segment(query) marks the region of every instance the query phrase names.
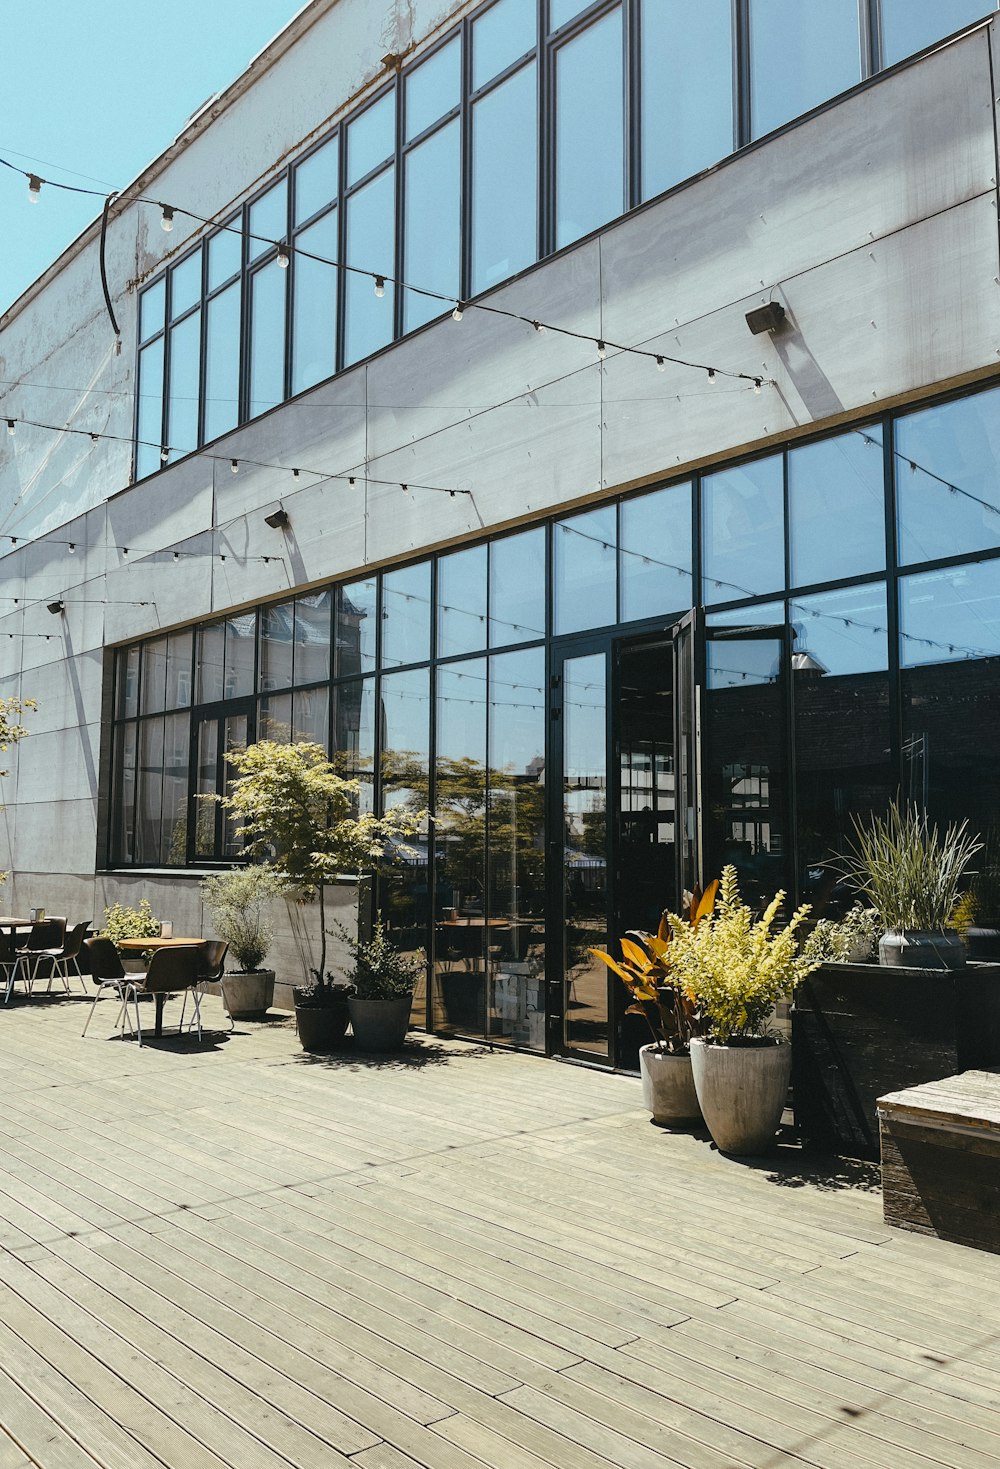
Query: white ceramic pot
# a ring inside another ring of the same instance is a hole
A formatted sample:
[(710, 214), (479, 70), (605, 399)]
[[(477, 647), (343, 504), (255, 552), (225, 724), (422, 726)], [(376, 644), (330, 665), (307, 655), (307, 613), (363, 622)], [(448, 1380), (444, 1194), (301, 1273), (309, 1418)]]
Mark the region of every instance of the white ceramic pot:
[(694, 1085), (690, 1054), (671, 1054), (651, 1044), (640, 1048), (639, 1057), (644, 1103), (656, 1124), (666, 1127), (686, 1127), (701, 1121), (701, 1113)]
[(887, 931), (879, 941), (879, 963), (890, 966), (954, 970), (963, 968), (967, 961), (966, 951), (958, 932), (951, 930), (930, 932), (913, 930)]
[(696, 1039), (691, 1041), (691, 1057), (695, 1088), (704, 1119), (720, 1151), (738, 1156), (750, 1156), (764, 1153), (772, 1148), (787, 1094), (791, 1069), (791, 1045), (766, 1042), (759, 1045), (726, 1046)]

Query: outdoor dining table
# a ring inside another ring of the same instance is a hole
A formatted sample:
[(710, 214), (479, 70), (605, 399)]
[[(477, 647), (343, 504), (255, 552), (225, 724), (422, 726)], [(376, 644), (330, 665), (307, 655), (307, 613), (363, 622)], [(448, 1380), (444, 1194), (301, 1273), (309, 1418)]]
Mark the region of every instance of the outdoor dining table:
[(32, 926), (32, 920), (29, 918), (22, 918), (10, 916), (0, 916), (0, 931), (7, 931), (14, 932), (20, 930), (30, 930)]
[[(139, 954), (155, 951), (164, 947), (187, 946), (200, 946), (207, 941), (200, 937), (159, 937), (151, 938), (141, 938), (121, 939), (116, 942), (116, 947), (125, 954)], [(167, 996), (166, 992), (154, 993), (155, 1007), (154, 1038), (162, 1037), (163, 1011)]]

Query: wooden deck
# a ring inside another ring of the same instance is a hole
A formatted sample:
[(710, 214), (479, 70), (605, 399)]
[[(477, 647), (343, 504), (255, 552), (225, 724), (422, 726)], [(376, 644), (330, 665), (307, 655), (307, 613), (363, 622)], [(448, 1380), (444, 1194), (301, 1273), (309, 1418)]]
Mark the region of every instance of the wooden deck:
[(83, 998), (24, 1002), (0, 1013), (0, 1467), (231, 1469), (355, 1465), (360, 1469), (636, 1469), (808, 1465), (821, 1469), (995, 1469), (1000, 1459), (1000, 1258), (886, 1229), (868, 1165), (808, 1165), (792, 1148), (765, 1166), (723, 1160), (703, 1138), (665, 1135), (647, 1123), (636, 1080), (464, 1045), (419, 1040), (397, 1061), (303, 1057), (289, 1020), (275, 1019), (198, 1046), (169, 1039), (142, 1049), (104, 1038), (114, 1008), (107, 1001), (83, 1042)]

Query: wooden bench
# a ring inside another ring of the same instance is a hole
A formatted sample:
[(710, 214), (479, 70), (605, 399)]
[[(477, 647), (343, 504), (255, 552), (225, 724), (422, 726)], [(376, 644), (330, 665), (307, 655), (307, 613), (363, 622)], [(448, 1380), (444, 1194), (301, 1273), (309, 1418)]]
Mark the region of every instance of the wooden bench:
[(888, 1224), (1000, 1254), (1000, 1071), (972, 1070), (941, 1080), (893, 1092), (878, 1099), (884, 1216)]

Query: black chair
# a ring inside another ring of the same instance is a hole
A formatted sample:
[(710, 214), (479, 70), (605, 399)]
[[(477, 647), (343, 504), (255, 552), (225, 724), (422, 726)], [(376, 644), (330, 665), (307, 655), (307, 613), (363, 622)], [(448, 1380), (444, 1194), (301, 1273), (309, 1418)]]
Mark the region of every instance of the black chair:
[(60, 958), (66, 942), (66, 917), (47, 917), (33, 922), (25, 944), (18, 951), (22, 964), (22, 970), (27, 976), (27, 988), (30, 995), (32, 985), (39, 976), (39, 970), (44, 969), (47, 973), (50, 988), (54, 967), (54, 962)]
[(166, 995), (183, 991), (191, 991), (195, 1011), (193, 1024), (197, 1027), (199, 1042), (202, 1036), (199, 983), (203, 966), (202, 945), (168, 945), (157, 950), (153, 955), (145, 975), (126, 975), (126, 983), (133, 999), (136, 1021), (136, 1036), (141, 1047), (142, 1037), (138, 1000), (144, 994), (154, 995), (157, 1002), (157, 1031), (162, 1015), (162, 1008)]
[[(126, 975), (116, 948), (109, 939), (94, 937), (86, 940), (81, 947), (81, 958), (97, 987), (97, 992), (82, 1033), (85, 1036), (99, 999), (112, 992), (120, 1003), (119, 1013), (123, 1018), (127, 998), (129, 993), (131, 976)], [(124, 1022), (121, 1035), (124, 1040)]]
[[(219, 983), (223, 1006), (229, 1021), (229, 1030), (234, 1031), (235, 1022), (228, 1004), (225, 991), (225, 962), (229, 947), (228, 943), (218, 940), (206, 940), (200, 945), (199, 952), (201, 957), (197, 988), (199, 1001), (204, 999), (209, 983)], [(186, 995), (181, 1018), (182, 1025), (186, 999)]]
[(90, 928), (90, 920), (84, 920), (66, 932), (61, 952), (52, 956), (52, 974), (62, 976), (68, 993), (70, 969), (80, 978), (84, 993), (86, 993), (86, 986), (83, 979), (80, 963), (83, 942)]
[(30, 979), (28, 973), (24, 970), (14, 934), (0, 931), (0, 969), (6, 980), (4, 1003), (9, 1003), (14, 983), (19, 979), (25, 982), (30, 994)]

